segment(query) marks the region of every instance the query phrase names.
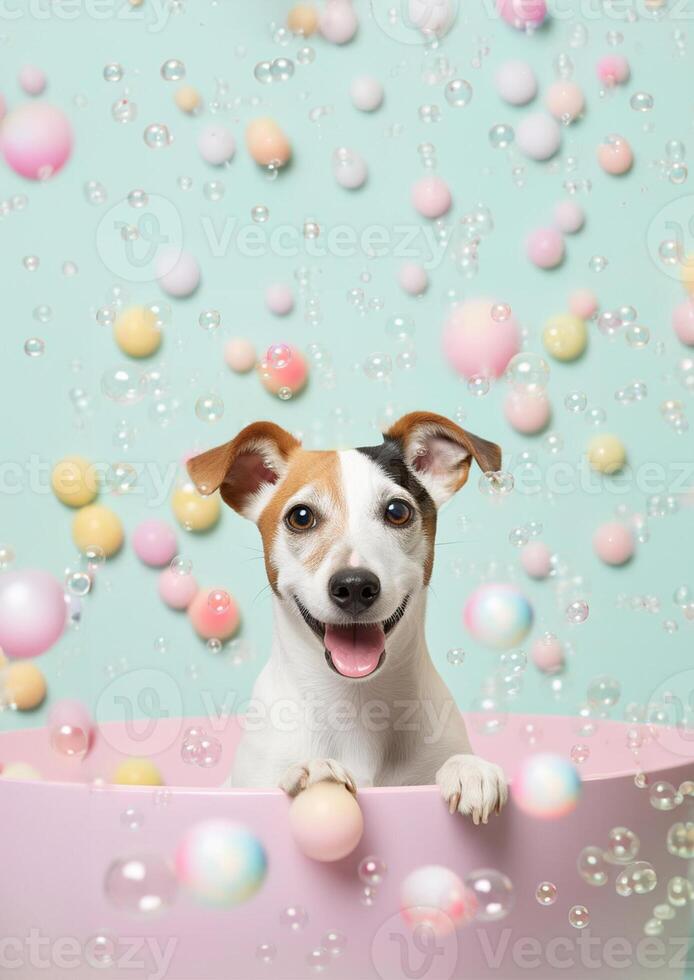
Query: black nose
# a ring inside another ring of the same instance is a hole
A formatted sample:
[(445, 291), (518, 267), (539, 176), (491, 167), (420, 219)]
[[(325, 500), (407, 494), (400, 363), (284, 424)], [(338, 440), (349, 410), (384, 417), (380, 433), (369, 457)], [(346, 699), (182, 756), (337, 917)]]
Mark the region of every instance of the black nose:
[(340, 609), (355, 615), (362, 612), (371, 606), (380, 593), (381, 586), (378, 578), (375, 574), (364, 568), (346, 568), (335, 573), (330, 579), (328, 588), (331, 599)]

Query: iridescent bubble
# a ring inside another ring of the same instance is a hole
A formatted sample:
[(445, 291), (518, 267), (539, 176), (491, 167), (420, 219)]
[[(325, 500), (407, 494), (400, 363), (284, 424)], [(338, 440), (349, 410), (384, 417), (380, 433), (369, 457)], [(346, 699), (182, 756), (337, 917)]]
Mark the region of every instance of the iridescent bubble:
[(381, 352), (375, 352), (367, 356), (363, 364), (363, 370), (365, 375), (372, 380), (382, 380), (390, 376), (392, 372), (392, 361), (389, 355)]
[(523, 352), (516, 355), (509, 361), (505, 375), (507, 380), (514, 384), (521, 385), (525, 387), (544, 388), (549, 380), (550, 370), (549, 365), (542, 356), (528, 352)]
[(569, 604), (566, 610), (566, 618), (568, 622), (575, 624), (581, 624), (587, 620), (589, 613), (589, 608), (588, 603), (583, 600), (576, 600)]
[(493, 149), (506, 149), (514, 142), (515, 136), (514, 130), (510, 125), (503, 123), (499, 123), (492, 126), (489, 132), (489, 141)]
[(506, 875), (496, 869), (481, 869), (471, 872), (465, 879), (465, 885), (474, 895), (478, 902), (477, 921), (486, 922), (498, 921), (508, 915), (514, 905), (514, 894), (512, 882)]
[(270, 80), (274, 82), (284, 82), (290, 79), (294, 74), (294, 63), (289, 59), (284, 57), (280, 57), (273, 60), (270, 67)]
[(564, 402), (565, 407), (572, 413), (577, 414), (584, 411), (587, 406), (587, 397), (585, 393), (580, 391), (567, 393)]
[(45, 350), (45, 343), (41, 338), (33, 337), (26, 340), (24, 346), (24, 353), (31, 358), (36, 358), (42, 356)]
[(474, 397), (482, 397), (488, 394), (491, 386), (490, 379), (482, 375), (474, 375), (468, 379), (467, 388), (470, 394)]
[(367, 856), (361, 860), (358, 866), (358, 875), (360, 880), (366, 885), (377, 886), (384, 880), (387, 870), (385, 862), (380, 858), (376, 856)]
[(650, 331), (646, 326), (635, 324), (631, 324), (627, 329), (625, 335), (626, 341), (629, 346), (633, 348), (638, 349), (645, 347), (648, 343), (650, 339)]
[(634, 894), (640, 895), (647, 894), (654, 890), (657, 885), (657, 875), (652, 865), (644, 861), (639, 861), (628, 865), (617, 877), (615, 885), (617, 893), (623, 897), (628, 897)]
[(568, 916), (569, 923), (572, 927), (580, 930), (586, 928), (590, 922), (590, 915), (588, 909), (582, 905), (573, 905), (569, 911)]
[(175, 875), (168, 862), (162, 857), (151, 855), (115, 860), (107, 871), (104, 883), (104, 891), (110, 903), (114, 906), (125, 911), (149, 914), (157, 913), (172, 905), (176, 899), (178, 887)]
[(347, 937), (336, 930), (330, 929), (323, 937), (321, 941), (323, 946), (327, 949), (332, 957), (336, 958), (342, 955), (348, 943)]
[(251, 210), (251, 219), (256, 223), (264, 223), (269, 219), (270, 213), (268, 208), (264, 205), (255, 205)]
[(448, 104), (454, 107), (465, 107), (470, 101), (473, 94), (472, 86), (465, 79), (456, 78), (448, 82), (445, 88), (445, 97)]
[(686, 905), (694, 899), (694, 886), (687, 878), (680, 876), (673, 876), (668, 883), (667, 889), (668, 901), (675, 908), (679, 908)]
[(594, 846), (588, 846), (583, 849), (578, 857), (577, 866), (579, 874), (588, 884), (598, 887), (605, 885), (608, 880), (608, 866), (603, 853), (602, 849)]
[(660, 780), (652, 785), (649, 791), (649, 799), (652, 807), (657, 810), (662, 811), (669, 811), (674, 809), (682, 803), (682, 798), (672, 784), (666, 781)]
[(172, 141), (172, 137), (168, 128), (164, 123), (152, 123), (146, 127), (143, 136), (146, 145), (150, 148), (157, 149), (169, 146)]
[(137, 116), (137, 105), (126, 98), (122, 98), (113, 103), (111, 110), (112, 118), (118, 123), (124, 124), (132, 122)]
[(166, 81), (180, 81), (186, 76), (186, 69), (184, 63), (177, 59), (169, 59), (162, 64), (160, 71), (161, 77)]
[(478, 486), (480, 492), (486, 495), (507, 495), (513, 491), (514, 485), (514, 479), (512, 474), (505, 471), (490, 471), (482, 474), (479, 479)]
[(544, 907), (552, 906), (556, 901), (558, 894), (557, 886), (551, 882), (544, 881), (538, 884), (535, 895), (537, 902)]
[(101, 377), (101, 390), (108, 399), (120, 405), (134, 405), (143, 399), (147, 393), (147, 376), (141, 371), (128, 365), (123, 365), (107, 370)]
[(198, 322), (201, 328), (208, 332), (212, 332), (218, 328), (221, 323), (221, 313), (217, 310), (204, 310), (199, 315)]
[(650, 93), (640, 91), (635, 93), (631, 96), (630, 103), (631, 108), (636, 111), (643, 112), (649, 111), (653, 108), (655, 100)]
[(212, 391), (199, 397), (196, 402), (195, 407), (195, 413), (198, 419), (207, 423), (214, 423), (220, 420), (224, 413), (224, 403), (221, 397)]
[(291, 348), (287, 344), (278, 343), (270, 346), (267, 351), (266, 359), (269, 364), (276, 369), (282, 369), (288, 365), (292, 358)]
[(687, 821), (673, 824), (669, 830), (667, 836), (667, 849), (671, 855), (688, 860), (694, 859), (694, 823)]
[(308, 915), (305, 909), (301, 906), (292, 906), (285, 907), (280, 914), (280, 924), (288, 928), (294, 932), (298, 932), (304, 929), (308, 922)]
[(103, 73), (104, 81), (117, 83), (121, 81), (124, 74), (124, 70), (122, 65), (118, 63), (109, 63), (104, 66)]
[(225, 590), (212, 590), (208, 595), (208, 604), (213, 611), (218, 614), (222, 614), (229, 606), (231, 602), (231, 597)]
[(590, 705), (597, 708), (611, 708), (617, 703), (621, 694), (621, 687), (619, 681), (614, 678), (607, 676), (599, 676), (591, 681), (587, 690), (587, 698)]

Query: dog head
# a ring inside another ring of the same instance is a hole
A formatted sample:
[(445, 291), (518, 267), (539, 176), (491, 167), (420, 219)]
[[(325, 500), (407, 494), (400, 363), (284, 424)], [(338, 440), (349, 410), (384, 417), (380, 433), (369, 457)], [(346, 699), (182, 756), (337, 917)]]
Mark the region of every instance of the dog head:
[(233, 440), (190, 459), (187, 468), (199, 491), (207, 495), (219, 489), (227, 505), (256, 523), (262, 536), (267, 574), (275, 595), (301, 617), (333, 670), (346, 678), (361, 679), (373, 674), (384, 661), (390, 633), (396, 629), (413, 599), (427, 586), (432, 573), (437, 509), (466, 483), (473, 458), (484, 472), (500, 470), (501, 452), (498, 446), (469, 433), (442, 416), (421, 412), (405, 415), (385, 433), (382, 445), (344, 451), (305, 451), (293, 436), (272, 422), (257, 422), (246, 427)]

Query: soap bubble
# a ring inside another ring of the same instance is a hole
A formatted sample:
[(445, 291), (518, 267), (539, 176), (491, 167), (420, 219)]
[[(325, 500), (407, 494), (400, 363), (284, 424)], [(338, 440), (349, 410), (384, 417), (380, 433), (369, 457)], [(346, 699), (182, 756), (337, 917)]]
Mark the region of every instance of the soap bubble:
[(556, 901), (558, 893), (556, 885), (547, 881), (545, 881), (538, 884), (536, 891), (536, 899), (539, 904), (546, 907), (553, 905)]
[(608, 676), (599, 676), (591, 681), (587, 690), (587, 699), (590, 705), (595, 708), (610, 708), (617, 704), (621, 693), (621, 687), (618, 680)]
[(141, 401), (147, 393), (148, 386), (147, 377), (143, 372), (129, 365), (122, 365), (107, 370), (101, 377), (101, 391), (110, 400), (121, 405), (133, 405)]
[(657, 887), (657, 875), (652, 865), (644, 861), (639, 861), (628, 865), (617, 877), (615, 885), (617, 893), (624, 898), (634, 894), (640, 895), (649, 893)]
[(195, 415), (202, 421), (212, 423), (219, 421), (222, 417), (224, 413), (224, 403), (221, 397), (212, 391), (203, 395), (196, 401), (195, 408)]
[(683, 907), (694, 899), (694, 886), (687, 878), (680, 876), (674, 876), (669, 880), (667, 888), (668, 901), (675, 908)]
[(305, 909), (300, 906), (287, 906), (280, 914), (280, 924), (287, 927), (293, 932), (298, 932), (304, 929), (308, 922), (308, 915)]
[(105, 894), (112, 905), (125, 911), (149, 914), (160, 912), (174, 903), (178, 888), (174, 873), (169, 864), (164, 858), (150, 855), (117, 860), (112, 863), (106, 874), (104, 885)]
[(465, 878), (465, 886), (474, 894), (478, 904), (477, 921), (490, 922), (502, 919), (511, 911), (514, 903), (514, 895), (512, 882), (506, 875), (499, 871), (492, 869), (480, 869), (472, 872)]
[(166, 147), (173, 141), (168, 127), (162, 123), (154, 123), (147, 126), (144, 132), (143, 137), (146, 144), (149, 148), (157, 149)]
[(456, 78), (448, 82), (445, 88), (445, 97), (449, 105), (456, 107), (465, 107), (470, 101), (473, 94), (472, 86), (465, 79)]
[(610, 830), (605, 855), (606, 860), (612, 864), (628, 864), (634, 860), (638, 854), (640, 846), (640, 841), (637, 835), (626, 827), (615, 827)]
[(652, 807), (657, 810), (664, 811), (669, 811), (674, 809), (681, 804), (682, 798), (672, 784), (666, 781), (661, 780), (654, 783), (649, 790), (649, 799)]
[(162, 64), (160, 71), (161, 77), (166, 81), (180, 81), (185, 77), (186, 71), (184, 63), (177, 59), (169, 59)]
[(377, 856), (367, 856), (360, 861), (358, 868), (358, 875), (361, 881), (367, 885), (376, 886), (382, 882), (386, 874), (387, 870), (385, 862)]
[(566, 610), (566, 617), (568, 621), (573, 624), (581, 624), (587, 620), (589, 613), (589, 608), (588, 603), (583, 600), (577, 600), (571, 603), (570, 603)]
[(587, 927), (590, 922), (590, 917), (588, 909), (582, 905), (575, 905), (569, 910), (568, 917), (569, 924), (574, 928), (581, 930)]
[(577, 865), (580, 876), (589, 884), (593, 886), (602, 886), (607, 883), (608, 877), (608, 866), (602, 850), (594, 846), (588, 846), (583, 849), (578, 858)]
[(670, 854), (688, 860), (694, 859), (694, 823), (689, 821), (675, 823), (668, 832), (667, 839), (667, 848)]
[(550, 371), (549, 366), (543, 357), (537, 354), (526, 352), (515, 355), (510, 361), (506, 369), (506, 378), (510, 383), (536, 388), (544, 388), (548, 382)]

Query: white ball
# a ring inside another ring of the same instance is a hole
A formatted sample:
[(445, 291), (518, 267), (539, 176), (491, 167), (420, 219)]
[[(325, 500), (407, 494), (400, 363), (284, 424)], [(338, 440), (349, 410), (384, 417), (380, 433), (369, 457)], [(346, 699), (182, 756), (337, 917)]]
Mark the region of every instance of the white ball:
[(409, 0), (408, 9), (409, 24), (415, 27), (426, 36), (431, 35), (441, 38), (451, 29), (456, 17), (456, 4), (451, 0)]
[(365, 112), (370, 112), (375, 110), (381, 106), (384, 96), (384, 89), (382, 83), (373, 76), (365, 75), (354, 77), (350, 87), (350, 95), (353, 103), (356, 108)]
[(333, 154), (333, 171), (338, 184), (347, 189), (356, 189), (362, 186), (367, 179), (368, 171), (366, 163), (357, 152), (346, 148), (340, 148)]
[(559, 149), (561, 142), (561, 129), (559, 124), (550, 116), (542, 112), (538, 112), (527, 115), (516, 127), (516, 144), (521, 152), (526, 156), (534, 160), (543, 161), (552, 157)]
[(510, 60), (503, 63), (496, 72), (495, 79), (495, 85), (498, 95), (506, 102), (512, 105), (525, 105), (533, 99), (537, 92), (537, 80), (532, 68), (529, 63), (519, 60)]
[(234, 156), (236, 145), (233, 133), (226, 127), (212, 124), (203, 128), (198, 137), (197, 145), (201, 156), (205, 162), (217, 166), (224, 164)]

